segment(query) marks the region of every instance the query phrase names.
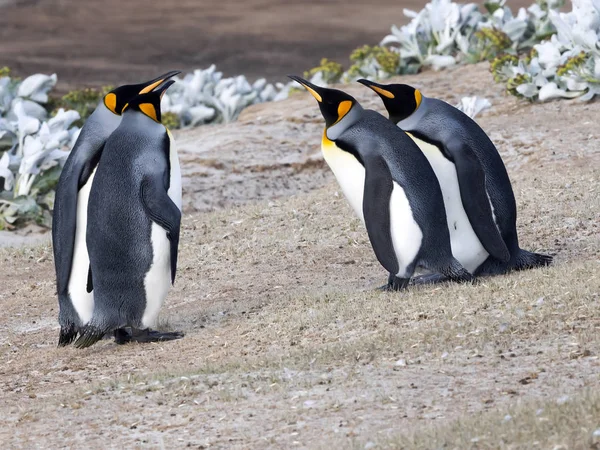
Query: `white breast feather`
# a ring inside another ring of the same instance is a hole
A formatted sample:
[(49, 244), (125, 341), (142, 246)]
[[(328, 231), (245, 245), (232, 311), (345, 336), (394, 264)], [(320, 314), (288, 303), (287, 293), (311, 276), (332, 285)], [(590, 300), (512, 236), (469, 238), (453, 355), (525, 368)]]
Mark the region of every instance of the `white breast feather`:
[(365, 169), (353, 155), (340, 149), (331, 141), (323, 141), (322, 146), (322, 152), (325, 160), (335, 176), (340, 186), (345, 197), (354, 211), (364, 224), (363, 203), (365, 176)]
[(472, 273), (486, 260), (489, 255), (474, 232), (462, 203), (459, 184), (455, 165), (444, 157), (437, 147), (421, 140), (407, 133), (418, 145), (428, 160), (435, 173), (441, 188), (446, 211), (448, 228), (450, 233), (452, 253), (465, 269)]
[(392, 241), (398, 263), (399, 269), (397, 276), (401, 278), (409, 278), (413, 273), (408, 273), (406, 269), (414, 260), (420, 250), (423, 236), (420, 228), (415, 220), (408, 200), (402, 187), (393, 181), (393, 189), (390, 198), (390, 225)]
[(84, 326), (91, 319), (94, 308), (94, 302), (93, 293), (87, 293), (87, 284), (90, 261), (86, 243), (87, 215), (88, 204), (90, 192), (96, 170), (95, 168), (86, 183), (78, 192), (77, 201), (76, 231), (75, 235), (74, 250), (68, 287), (69, 294), (73, 305)]

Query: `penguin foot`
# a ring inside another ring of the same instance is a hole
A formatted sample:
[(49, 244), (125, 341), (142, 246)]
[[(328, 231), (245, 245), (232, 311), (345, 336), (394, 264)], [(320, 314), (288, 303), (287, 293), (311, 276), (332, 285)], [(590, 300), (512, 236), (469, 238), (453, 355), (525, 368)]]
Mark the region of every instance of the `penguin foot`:
[(132, 328), (131, 334), (127, 332), (124, 328), (120, 328), (114, 331), (115, 342), (120, 345), (132, 342), (146, 343), (151, 342), (161, 342), (179, 339), (184, 337), (184, 332), (161, 332), (148, 329), (138, 329)]
[(409, 283), (410, 278), (400, 278), (390, 273), (387, 284), (376, 289), (382, 291), (390, 291), (388, 292), (397, 291), (405, 290)]
[(66, 346), (70, 344), (74, 341), (77, 336), (77, 331), (74, 325), (66, 327), (61, 327), (59, 338), (58, 347)]
[(417, 285), (436, 284), (448, 281), (448, 278), (441, 274), (434, 273), (430, 274), (420, 275), (415, 277), (410, 280), (410, 285)]

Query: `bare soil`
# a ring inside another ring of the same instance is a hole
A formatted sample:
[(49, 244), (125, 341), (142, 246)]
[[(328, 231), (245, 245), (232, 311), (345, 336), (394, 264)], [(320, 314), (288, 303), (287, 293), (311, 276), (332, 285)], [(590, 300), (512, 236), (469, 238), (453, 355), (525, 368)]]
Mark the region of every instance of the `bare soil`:
[[(284, 76), (290, 72), (300, 73), (317, 65), (323, 56), (347, 64), (351, 50), (365, 44), (375, 45), (390, 31), (390, 25), (407, 23), (402, 8), (422, 9), (426, 1), (420, 0), (366, 2), (362, 0), (295, 1), (273, 0), (247, 0), (243, 1), (195, 0), (107, 0), (82, 2), (78, 0), (0, 0), (0, 66), (10, 66), (18, 76), (26, 76), (37, 72), (58, 74), (59, 93), (75, 87), (125, 83), (154, 77), (158, 73), (176, 69), (188, 71), (214, 64), (228, 76), (243, 74), (252, 79), (264, 77), (274, 81), (288, 81)], [(510, 7), (527, 6), (532, 2), (525, 0), (509, 1)]]
[[(323, 123), (313, 98), (302, 92), (282, 102), (250, 107), (235, 124), (209, 126), (176, 133), (183, 170), (185, 206), (178, 277), (161, 313), (161, 327), (186, 331), (185, 339), (162, 344), (117, 346), (108, 339), (88, 349), (56, 348), (58, 325), (52, 254), (50, 244), (0, 250), (0, 440), (8, 448), (278, 448), (596, 448), (594, 431), (600, 428), (600, 274), (600, 138), (595, 122), (600, 104), (563, 101), (532, 105), (505, 95), (487, 71), (487, 63), (401, 79), (454, 104), (465, 94), (490, 98), (493, 108), (476, 118), (498, 147), (510, 173), (518, 204), (521, 247), (556, 254), (554, 266), (486, 279), (477, 284), (422, 287), (395, 294), (374, 291), (386, 278), (359, 220), (355, 218), (318, 152)], [(382, 111), (377, 96), (359, 84), (343, 87), (366, 106)]]

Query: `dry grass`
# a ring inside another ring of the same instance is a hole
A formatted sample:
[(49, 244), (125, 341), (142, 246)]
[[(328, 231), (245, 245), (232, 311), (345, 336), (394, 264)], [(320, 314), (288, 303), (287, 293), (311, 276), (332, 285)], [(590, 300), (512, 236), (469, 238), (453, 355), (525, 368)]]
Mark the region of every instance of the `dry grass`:
[[(423, 73), (415, 79), (433, 93), (492, 95), (494, 110), (480, 118), (507, 163), (518, 203), (520, 242), (525, 249), (556, 254), (554, 266), (486, 279), (474, 285), (447, 285), (414, 288), (398, 294), (374, 291), (388, 278), (374, 256), (363, 226), (355, 219), (328, 171), (307, 163), (319, 135), (316, 124), (305, 123), (317, 114), (313, 99), (294, 98), (282, 103), (255, 107), (236, 124), (198, 129), (182, 136), (182, 165), (186, 171), (210, 171), (212, 177), (186, 178), (188, 202), (229, 206), (216, 212), (184, 215), (177, 280), (161, 313), (160, 326), (186, 332), (183, 340), (153, 345), (117, 346), (108, 339), (88, 349), (56, 348), (58, 326), (51, 246), (0, 250), (0, 441), (8, 447), (169, 448), (425, 448), (590, 448), (597, 424), (600, 363), (600, 160), (588, 117), (598, 112), (600, 104), (558, 103), (524, 106), (489, 89), (487, 66), (473, 66), (439, 74)], [(289, 143), (273, 147), (257, 135), (278, 135)], [(223, 168), (198, 163), (198, 158), (223, 162)], [(555, 117), (561, 117), (560, 130), (551, 129)], [(238, 142), (255, 142), (249, 148), (229, 144)], [(303, 117), (297, 124), (282, 118)], [(232, 173), (232, 167), (243, 168), (243, 174)]]
[[(583, 393), (599, 387), (600, 323), (599, 237), (597, 232), (598, 180), (596, 168), (563, 166), (560, 178), (535, 167), (516, 179), (522, 245), (529, 249), (557, 252), (555, 266), (486, 279), (474, 285), (446, 285), (416, 288), (397, 294), (374, 291), (387, 278), (372, 253), (366, 234), (332, 184), (311, 194), (184, 218), (178, 280), (164, 308), (160, 324), (187, 332), (184, 340), (157, 345), (116, 346), (108, 340), (86, 350), (56, 349), (56, 306), (50, 245), (0, 250), (2, 320), (0, 326), (0, 379), (3, 395), (0, 438), (10, 446), (28, 448), (43, 439), (50, 448), (66, 442), (76, 447), (95, 439), (92, 448), (129, 443), (151, 447), (208, 446), (220, 448), (340, 448), (372, 446), (399, 448), (533, 448), (549, 448), (560, 443), (578, 449), (590, 444), (599, 397)], [(555, 404), (563, 395), (571, 398), (564, 405)]]
[(473, 417), (455, 420), (451, 424), (420, 431), (397, 438), (391, 442), (381, 443), (380, 448), (415, 449), (478, 449), (485, 448), (518, 449), (600, 449), (600, 392), (590, 389), (572, 398), (568, 396), (542, 401), (529, 401), (508, 409), (502, 413), (496, 411)]

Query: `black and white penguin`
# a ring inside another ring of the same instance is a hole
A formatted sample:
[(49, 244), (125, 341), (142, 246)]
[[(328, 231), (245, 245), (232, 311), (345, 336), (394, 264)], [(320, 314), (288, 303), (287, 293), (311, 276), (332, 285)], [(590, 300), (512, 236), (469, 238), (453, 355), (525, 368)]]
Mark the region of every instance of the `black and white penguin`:
[[(512, 270), (520, 270), (551, 264), (552, 256), (529, 252), (519, 247), (516, 226), (517, 208), (510, 180), (502, 160), (495, 146), (477, 123), (461, 111), (442, 100), (426, 97), (416, 88), (403, 84), (382, 85), (362, 78), (358, 81), (376, 92), (382, 100), (388, 112), (390, 120), (403, 130), (415, 141), (429, 161), (439, 181), (444, 197), (453, 254), (470, 273), (476, 276), (500, 274)], [(422, 282), (431, 282), (441, 281), (446, 277), (433, 275), (422, 277)]]
[(413, 141), (401, 130), (377, 112), (363, 109), (353, 97), (339, 90), (319, 87), (297, 76), (289, 76), (310, 92), (317, 101), (326, 124), (322, 140), (322, 151), (324, 158), (334, 174), (352, 208), (365, 224), (376, 257), (389, 274), (387, 290), (399, 290), (405, 288), (417, 267), (445, 275), (456, 281), (468, 281), (473, 278), (452, 255), (444, 205), (438, 181), (427, 160)]
[[(181, 216), (181, 176), (179, 162), (172, 135), (161, 122), (160, 102), (163, 94), (174, 81), (166, 81), (154, 90), (134, 97), (125, 108), (121, 123), (106, 141), (90, 190), (86, 239), (90, 260), (90, 284), (94, 294), (94, 307), (91, 319), (83, 328), (74, 345), (82, 349), (96, 343), (106, 333), (114, 331), (118, 344), (128, 341), (147, 342), (177, 339), (184, 335), (178, 332), (162, 333), (148, 329), (155, 324), (160, 309), (175, 278)], [(124, 327), (132, 327), (132, 333), (128, 334)]]
[(89, 261), (87, 249), (85, 244), (88, 198), (95, 170), (107, 138), (120, 125), (122, 108), (138, 94), (150, 91), (166, 80), (180, 73), (179, 71), (171, 71), (145, 83), (120, 86), (105, 95), (83, 126), (77, 140), (66, 161), (58, 181), (53, 212), (52, 237), (59, 303), (59, 323), (61, 327), (59, 338), (59, 346), (67, 345), (74, 340), (80, 328), (91, 319), (94, 304), (93, 294), (88, 287)]

